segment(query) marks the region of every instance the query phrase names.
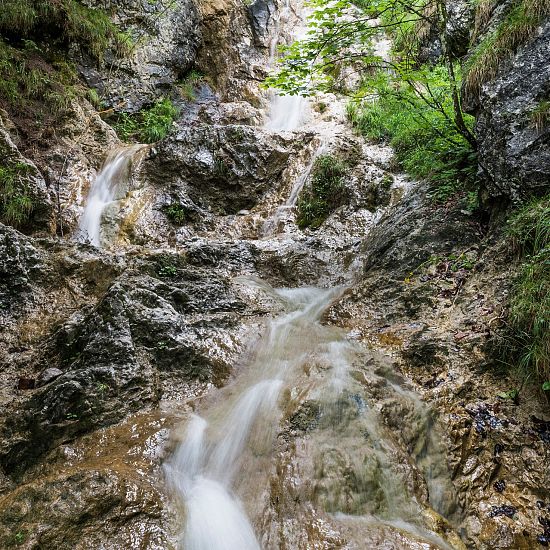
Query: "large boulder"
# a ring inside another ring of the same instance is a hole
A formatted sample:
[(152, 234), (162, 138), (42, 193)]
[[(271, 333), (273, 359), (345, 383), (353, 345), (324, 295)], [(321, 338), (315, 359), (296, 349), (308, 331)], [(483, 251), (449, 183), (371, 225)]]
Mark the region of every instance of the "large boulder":
[(142, 0), (126, 0), (122, 2), (108, 0), (99, 2), (94, 0), (91, 4), (114, 13), (114, 20), (129, 37), (129, 51), (122, 56), (117, 56), (113, 51), (106, 55), (104, 68), (98, 68), (92, 60), (81, 57), (79, 69), (88, 85), (97, 89), (108, 106), (114, 106), (123, 110), (133, 112), (150, 103), (157, 98), (166, 95), (172, 86), (176, 84), (194, 64), (197, 50), (201, 42), (200, 15), (196, 4), (191, 0), (179, 0), (167, 3)]
[(488, 178), (488, 188), (492, 195), (509, 197), (513, 200), (519, 200), (532, 194), (544, 194), (550, 187), (550, 127), (547, 114), (537, 123), (536, 113), (550, 100), (550, 66), (548, 62), (548, 53), (550, 46), (550, 21), (544, 25), (533, 39), (520, 48), (514, 57), (501, 67), (497, 77), (482, 86), (476, 113), (477, 119), (476, 130), (478, 138), (480, 163)]
[(176, 254), (160, 254), (138, 261), (114, 281), (96, 306), (88, 305), (77, 311), (68, 319), (28, 357), (20, 359), (20, 368), (41, 380), (40, 372), (56, 368), (63, 372), (36, 389), (24, 392), (4, 407), (0, 424), (0, 462), (5, 473), (17, 476), (46, 452), (67, 440), (104, 426), (118, 422), (130, 413), (150, 408), (162, 397), (171, 398), (193, 383), (221, 383), (228, 374), (237, 354), (242, 350), (242, 343), (236, 335), (239, 326), (239, 315), (246, 307), (231, 289), (228, 280), (198, 266), (190, 268), (183, 256)]
[(171, 184), (174, 188), (185, 189), (188, 196), (195, 205), (217, 214), (234, 214), (244, 209), (249, 209), (256, 205), (263, 196), (281, 183), (281, 177), (293, 156), (311, 140), (312, 135), (274, 134), (257, 128), (236, 125), (222, 126), (201, 125), (191, 127), (183, 126), (172, 136), (158, 146), (155, 157), (145, 169), (150, 180), (166, 187)]

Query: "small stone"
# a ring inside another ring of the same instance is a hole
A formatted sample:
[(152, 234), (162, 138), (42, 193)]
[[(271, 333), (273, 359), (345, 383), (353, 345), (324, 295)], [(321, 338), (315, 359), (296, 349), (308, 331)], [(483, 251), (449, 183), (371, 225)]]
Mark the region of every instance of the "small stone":
[(62, 370), (55, 368), (48, 368), (41, 373), (38, 377), (36, 383), (36, 387), (40, 387), (45, 385), (51, 382), (63, 374)]
[(510, 505), (503, 505), (501, 506), (493, 506), (491, 512), (489, 513), (489, 517), (494, 518), (492, 517), (505, 516), (511, 518), (514, 516), (517, 511), (515, 507)]
[(494, 488), (497, 492), (502, 493), (506, 487), (506, 482), (503, 480), (497, 480), (493, 485)]

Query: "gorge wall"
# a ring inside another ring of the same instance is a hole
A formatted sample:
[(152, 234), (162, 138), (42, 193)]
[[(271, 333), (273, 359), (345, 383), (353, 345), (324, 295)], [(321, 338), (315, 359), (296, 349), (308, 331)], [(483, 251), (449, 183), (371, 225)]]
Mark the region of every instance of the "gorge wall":
[[(547, 464), (550, 440), (547, 402), (529, 387), (518, 402), (497, 397), (516, 383), (495, 368), (494, 338), (500, 333), (517, 262), (502, 227), (506, 205), (549, 190), (550, 155), (548, 122), (537, 122), (532, 114), (550, 93), (548, 21), (544, 21), (468, 99), (468, 109), (476, 115), (480, 163), (484, 172), (486, 209), (483, 217), (465, 210), (459, 202), (437, 207), (430, 202), (426, 187), (395, 172), (388, 149), (366, 144), (346, 127), (337, 97), (326, 96), (327, 112), (314, 112), (314, 121), (291, 133), (264, 129), (270, 97), (258, 86), (267, 73), (275, 42), (289, 40), (285, 30), (297, 15), (279, 2), (257, 0), (250, 5), (232, 1), (88, 2), (103, 9), (130, 39), (130, 51), (121, 57), (108, 50), (99, 62), (74, 38), (64, 50), (85, 86), (96, 91), (102, 103), (95, 107), (89, 93), (74, 96), (60, 119), (35, 127), (33, 105), (19, 110), (2, 97), (0, 116), (0, 166), (10, 170), (33, 204), (28, 220), (0, 225), (0, 546), (28, 548), (176, 548), (178, 511), (164, 491), (162, 465), (177, 444), (176, 423), (187, 420), (195, 404), (232, 381), (269, 320), (285, 309), (270, 293), (246, 283), (239, 277), (258, 277), (274, 287), (348, 285), (321, 316), (324, 325), (344, 329), (348, 339), (374, 354), (375, 377), (356, 370), (400, 457), (411, 494), (425, 505), (433, 541), (387, 524), (381, 536), (393, 548), (533, 548), (550, 543), (549, 475)], [(182, 112), (165, 139), (144, 148), (117, 186), (115, 197), (102, 216), (102, 250), (74, 238), (89, 189), (109, 152), (122, 145), (108, 116), (134, 113), (169, 95)], [(329, 531), (324, 517), (305, 516), (313, 527), (305, 534), (290, 520), (297, 512), (288, 471), (297, 466), (289, 448), (316, 427), (316, 401), (298, 397), (301, 387), (293, 387), (278, 439), (278, 474), (272, 474), (267, 510), (253, 526), (270, 534), (271, 547), (346, 547), (353, 534)], [(318, 230), (298, 230), (290, 197), (305, 183), (320, 144), (349, 162), (345, 200)], [(417, 392), (433, 411), (432, 421), (439, 428), (456, 497), (456, 515), (447, 521), (432, 509), (415, 451), (426, 428), (418, 426), (414, 407), (388, 389), (392, 384)], [(479, 42), (498, 22), (505, 2), (496, 2), (480, 28), (472, 13), (452, 3), (457, 23), (449, 29), (458, 47)], [(190, 98), (181, 88), (191, 69), (202, 73)], [(355, 490), (343, 459), (334, 466), (337, 479), (348, 479), (350, 495)], [(54, 65), (34, 51), (26, 61), (45, 68)], [(2, 37), (12, 48), (24, 47), (3, 28)], [(32, 39), (40, 48), (49, 31), (37, 29)]]

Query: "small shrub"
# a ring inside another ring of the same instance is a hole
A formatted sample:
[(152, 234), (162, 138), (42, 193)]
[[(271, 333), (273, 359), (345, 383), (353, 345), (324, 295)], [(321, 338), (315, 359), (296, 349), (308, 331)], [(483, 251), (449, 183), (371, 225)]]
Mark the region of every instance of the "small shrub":
[(113, 124), (113, 126), (121, 140), (126, 141), (135, 141), (143, 143), (153, 143), (162, 139), (168, 134), (174, 121), (179, 114), (179, 110), (169, 98), (161, 99), (151, 107), (143, 110), (135, 114), (121, 113)]
[(509, 359), (515, 361), (520, 370), (528, 376), (532, 375), (544, 384), (550, 380), (550, 195), (526, 205), (512, 217), (509, 223), (509, 232), (522, 258), (522, 264), (520, 273), (513, 285), (511, 296), (508, 321), (509, 327), (509, 337), (506, 343), (505, 355)]
[(181, 204), (177, 203), (173, 203), (164, 208), (164, 212), (167, 217), (170, 221), (176, 225), (182, 225), (186, 222), (187, 218), (185, 208)]
[[(448, 77), (444, 67), (433, 67), (419, 73), (418, 77), (442, 108), (434, 109), (406, 84), (392, 85), (387, 76), (379, 75), (372, 79), (366, 79), (364, 85), (366, 99), (355, 101), (348, 105), (347, 114), (349, 120), (359, 133), (371, 140), (386, 142), (393, 147), (399, 167), (414, 177), (428, 181), (432, 186), (431, 195), (435, 203), (444, 203), (466, 189), (477, 187), (477, 156), (471, 145), (462, 137), (453, 123), (453, 106)], [(467, 125), (473, 129), (474, 118), (465, 115)]]
[(101, 102), (102, 104), (100, 97), (98, 93), (95, 89), (91, 88), (89, 89), (88, 89), (86, 94), (88, 99), (93, 106), (98, 110), (101, 106)]
[(34, 207), (33, 201), (28, 188), (26, 178), (32, 170), (32, 167), (24, 163), (18, 162), (0, 166), (0, 220), (4, 223), (18, 227), (22, 226), (30, 220)]
[(323, 155), (316, 160), (313, 168), (311, 180), (301, 193), (297, 206), (298, 210), (297, 225), (302, 229), (309, 227), (314, 229), (319, 227), (333, 211), (341, 205), (344, 198), (345, 180), (348, 170), (347, 166), (340, 160), (331, 155)]

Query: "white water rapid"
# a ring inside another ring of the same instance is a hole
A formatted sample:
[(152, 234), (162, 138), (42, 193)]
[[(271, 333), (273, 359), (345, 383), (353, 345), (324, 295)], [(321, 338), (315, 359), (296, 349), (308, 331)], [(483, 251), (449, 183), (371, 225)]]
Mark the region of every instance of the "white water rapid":
[[(381, 530), (391, 528), (433, 545), (425, 548), (450, 549), (449, 545), (422, 524), (422, 506), (410, 497), (400, 476), (397, 451), (380, 420), (374, 399), (358, 379), (357, 363), (366, 362), (364, 351), (346, 339), (343, 330), (321, 324), (320, 319), (326, 308), (343, 292), (343, 288), (323, 289), (316, 288), (274, 289), (258, 279), (242, 279), (243, 283), (260, 289), (285, 307), (285, 313), (269, 322), (266, 333), (257, 344), (251, 360), (233, 382), (192, 414), (177, 450), (164, 468), (168, 484), (185, 511), (185, 522), (180, 533), (179, 548), (187, 550), (255, 550), (261, 548), (293, 548), (297, 538), (289, 533), (283, 541), (275, 521), (266, 514), (264, 497), (273, 477), (281, 476), (281, 483), (297, 486), (304, 482), (309, 489), (301, 493), (301, 507), (292, 519), (297, 530), (308, 528), (310, 509), (317, 508), (330, 515), (335, 525), (361, 548), (360, 540), (375, 540)], [(402, 400), (419, 430), (417, 457), (437, 498), (453, 506), (447, 477), (432, 467), (442, 458), (429, 431), (423, 431), (429, 416), (415, 396), (383, 375), (371, 372), (366, 375), (383, 393), (388, 402)], [(281, 456), (275, 452), (277, 435), (289, 410), (307, 405), (314, 410), (307, 438), (297, 442), (305, 480), (287, 479), (285, 473), (278, 474)], [(334, 463), (325, 460), (335, 453), (345, 456), (349, 480), (340, 479)], [(310, 541), (304, 548), (316, 548), (314, 541)], [(240, 494), (247, 496), (243, 505), (239, 498)]]
[(182, 442), (172, 459), (165, 467), (168, 482), (185, 505), (187, 520), (180, 540), (181, 548), (188, 550), (252, 550), (260, 548), (252, 527), (241, 505), (232, 492), (233, 478), (246, 476), (246, 470), (242, 469), (247, 443), (255, 455), (269, 455), (280, 412), (276, 404), (284, 382), (302, 363), (306, 348), (296, 354), (296, 348), (314, 333), (321, 313), (328, 302), (339, 291), (310, 288), (274, 291), (262, 282), (253, 280), (249, 284), (261, 286), (290, 307), (290, 312), (271, 322), (266, 336), (257, 347), (254, 361), (247, 370), (248, 376), (237, 381), (231, 389), (232, 395), (219, 401), (213, 409), (204, 412), (204, 417), (193, 415)]
[(143, 149), (144, 145), (133, 145), (117, 148), (109, 155), (100, 171), (93, 182), (89, 192), (84, 210), (79, 223), (77, 238), (84, 242), (88, 242), (97, 247), (102, 246), (101, 219), (106, 206), (116, 198), (119, 190), (128, 180), (133, 157), (139, 150)]

